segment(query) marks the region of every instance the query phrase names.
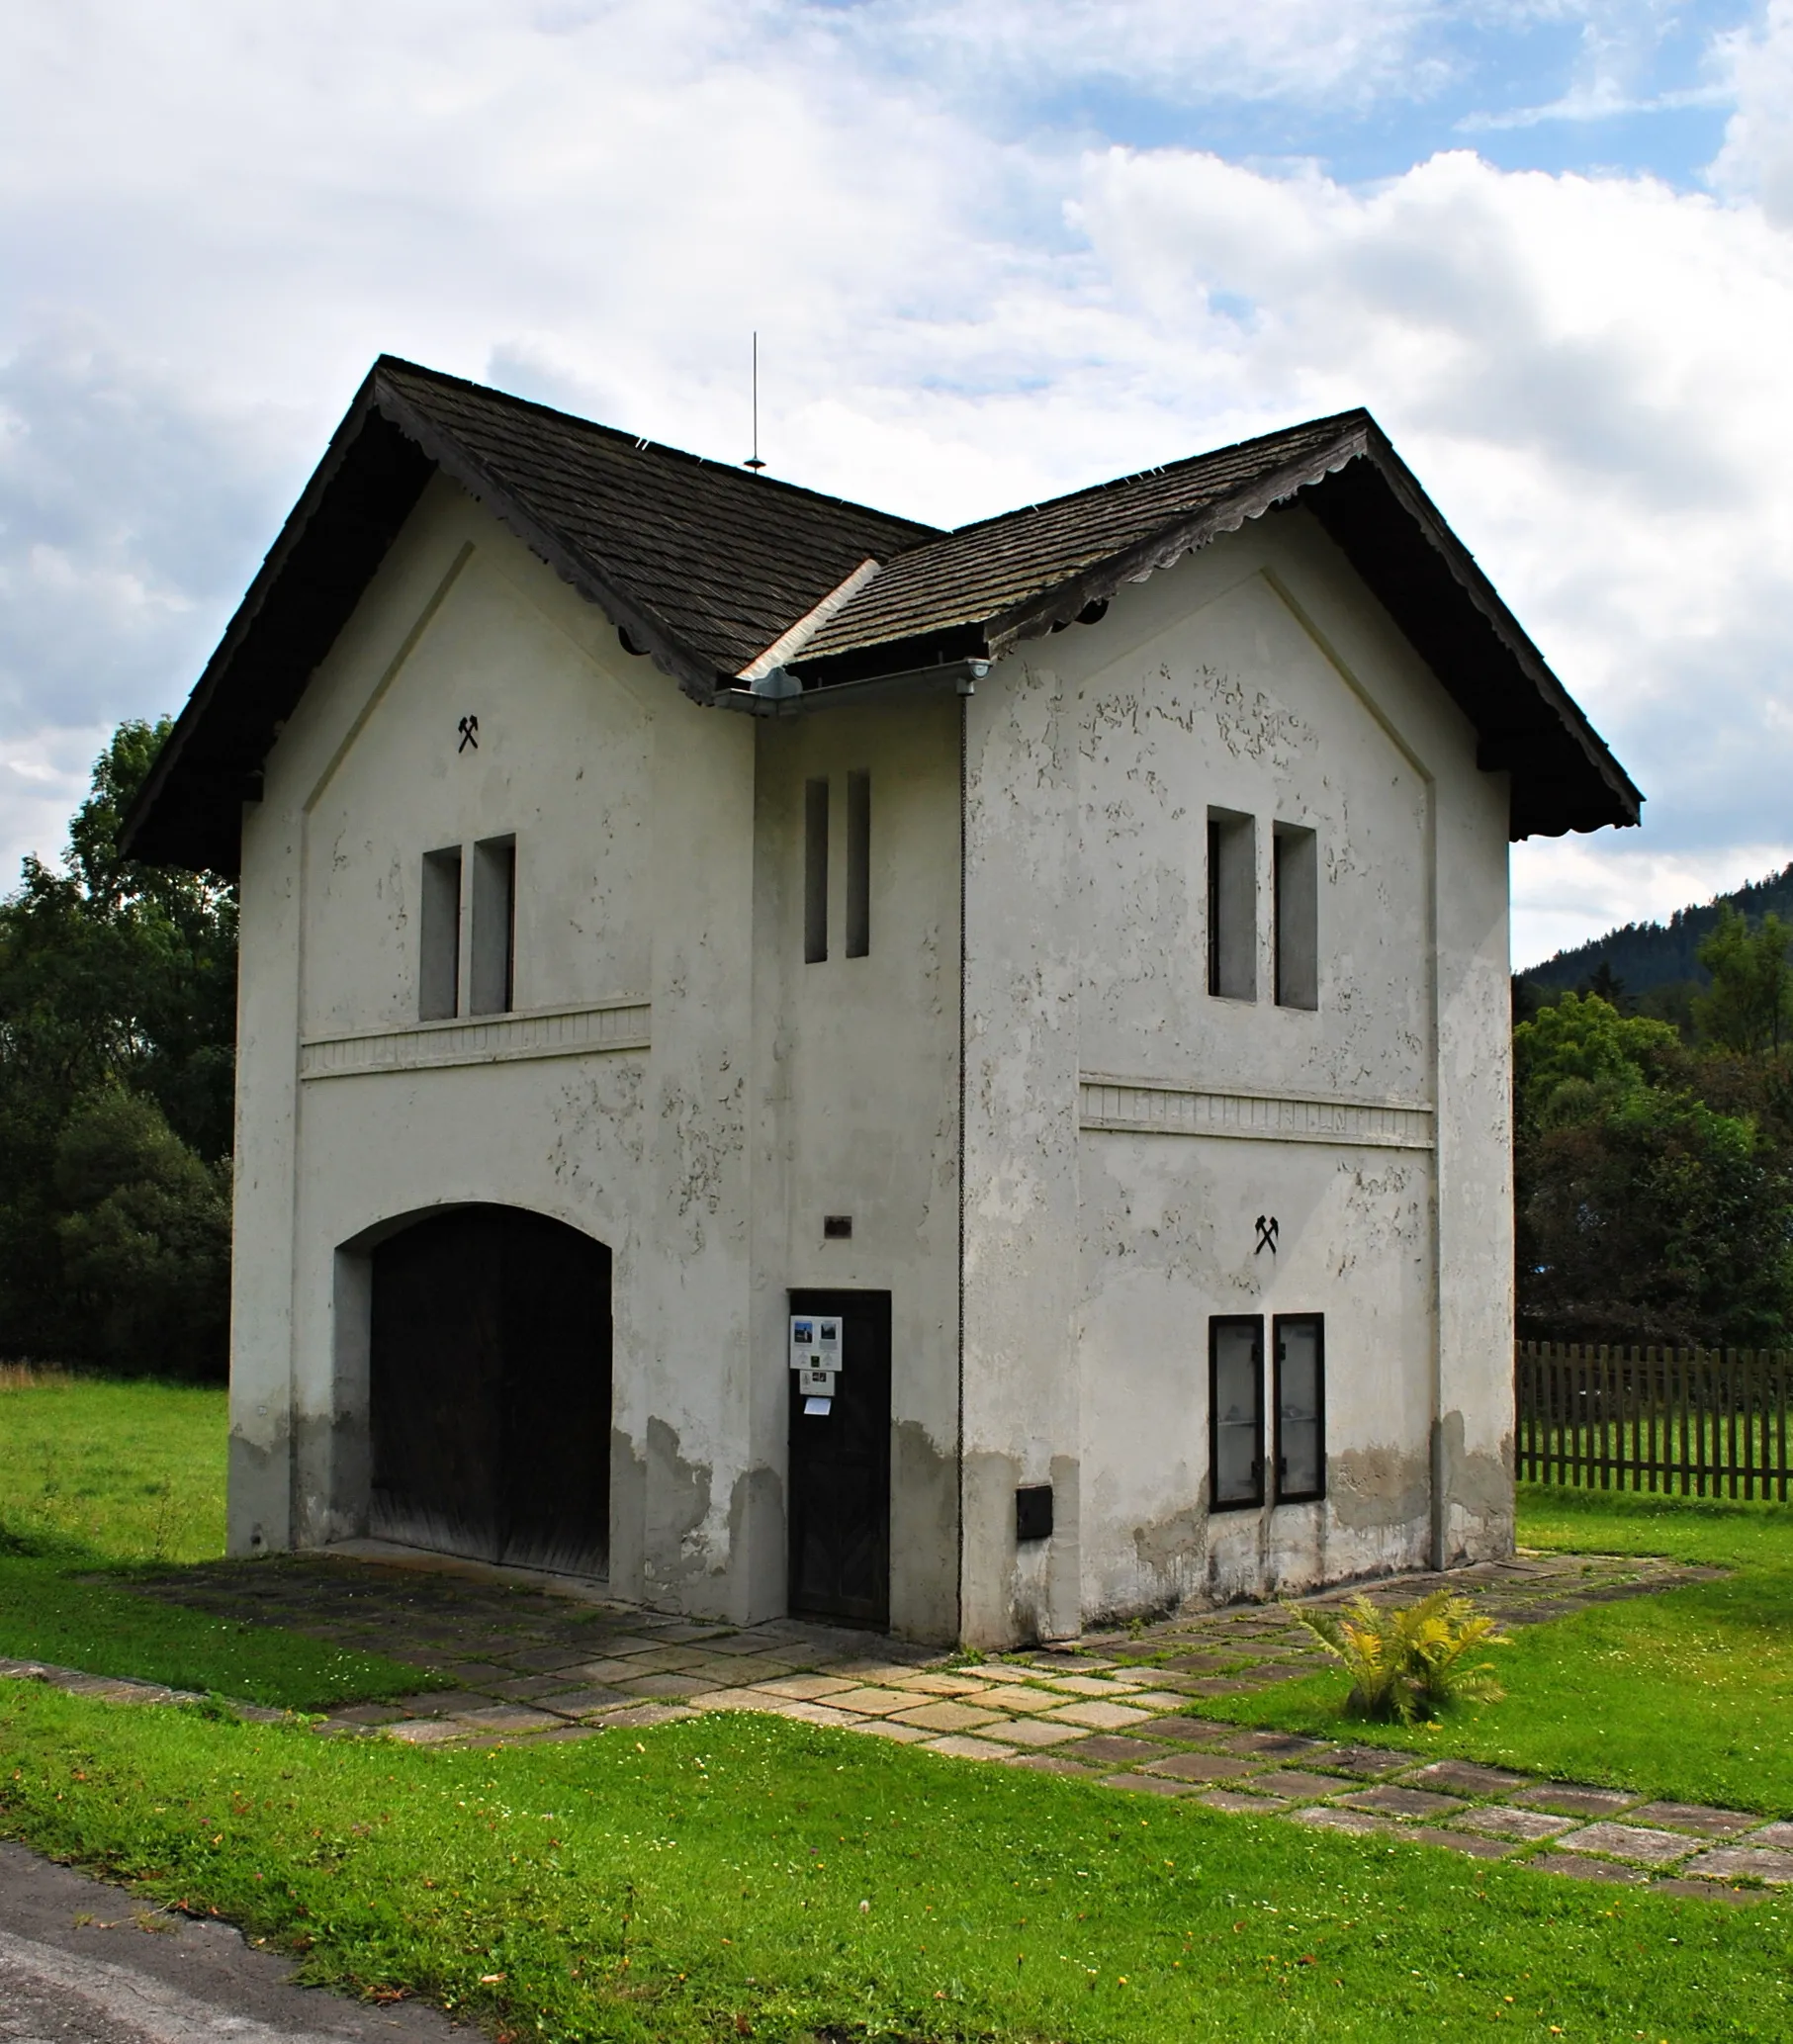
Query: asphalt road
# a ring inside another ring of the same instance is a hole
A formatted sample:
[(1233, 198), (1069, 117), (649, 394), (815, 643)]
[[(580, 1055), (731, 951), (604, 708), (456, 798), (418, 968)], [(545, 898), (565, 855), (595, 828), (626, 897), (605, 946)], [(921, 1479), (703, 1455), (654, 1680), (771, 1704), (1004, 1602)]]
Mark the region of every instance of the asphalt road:
[(20, 1847), (0, 1843), (0, 2040), (14, 2044), (473, 2044), (479, 2033), (453, 2024), (438, 2012), (404, 2003), (379, 2008), (291, 1983), (291, 1961), (249, 1947), (234, 1928), (152, 1911), (131, 1894), (39, 1858)]

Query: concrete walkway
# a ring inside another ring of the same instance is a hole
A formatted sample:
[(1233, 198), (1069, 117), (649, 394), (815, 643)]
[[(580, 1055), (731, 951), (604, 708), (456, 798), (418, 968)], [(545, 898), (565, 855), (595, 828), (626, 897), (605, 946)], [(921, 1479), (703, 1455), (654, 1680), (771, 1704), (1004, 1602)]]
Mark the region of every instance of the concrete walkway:
[(228, 1925), (146, 1908), (128, 1893), (45, 1861), (15, 1845), (0, 1844), (0, 2036), (27, 2044), (452, 2044), (479, 2036), (419, 2003), (370, 2004), (294, 1984), (292, 1961), (252, 1947)]
[[(744, 1629), (684, 1620), (610, 1603), (590, 1586), (571, 1591), (506, 1580), (494, 1569), (387, 1557), (303, 1556), (194, 1570), (149, 1586), (149, 1593), (240, 1621), (270, 1623), (433, 1669), (456, 1686), (330, 1714), (321, 1731), (433, 1744), (559, 1741), (719, 1710), (761, 1711), (915, 1745), (951, 1757), (1086, 1777), (1109, 1788), (1359, 1833), (1396, 1836), (1482, 1859), (1521, 1860), (1538, 1871), (1739, 1901), (1793, 1882), (1793, 1823), (1378, 1747), (1258, 1731), (1188, 1711), (1191, 1698), (1211, 1700), (1293, 1679), (1326, 1663), (1308, 1635), (1278, 1607), (1234, 1606), (969, 1666), (875, 1636), (785, 1620)], [(1368, 1586), (1376, 1601), (1408, 1603), (1446, 1582), (1512, 1627), (1547, 1621), (1592, 1604), (1657, 1593), (1718, 1572), (1646, 1559), (1528, 1555), (1440, 1577), (1408, 1576)], [(169, 1691), (0, 1661), (0, 1674), (28, 1674), (115, 1699), (167, 1699)], [(1351, 1591), (1310, 1600), (1334, 1605)]]

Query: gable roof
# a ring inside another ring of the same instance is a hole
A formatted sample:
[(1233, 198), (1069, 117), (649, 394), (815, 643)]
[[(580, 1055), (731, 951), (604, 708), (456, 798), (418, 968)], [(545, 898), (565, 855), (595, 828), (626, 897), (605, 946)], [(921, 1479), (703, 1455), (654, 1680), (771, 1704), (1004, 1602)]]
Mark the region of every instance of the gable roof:
[(777, 664), (810, 704), (845, 683), (1002, 653), (1102, 607), (1117, 590), (1253, 518), (1297, 502), (1312, 511), (1478, 729), (1483, 767), (1511, 772), (1513, 837), (1637, 823), (1642, 798), (1366, 411), (1349, 411), (946, 532), (703, 459), (386, 356), (376, 363), (224, 634), (125, 823), (126, 847), (138, 858), (235, 871), (242, 801), (255, 798), (266, 754), (437, 469), (460, 484), (701, 703), (755, 701), (748, 679)]

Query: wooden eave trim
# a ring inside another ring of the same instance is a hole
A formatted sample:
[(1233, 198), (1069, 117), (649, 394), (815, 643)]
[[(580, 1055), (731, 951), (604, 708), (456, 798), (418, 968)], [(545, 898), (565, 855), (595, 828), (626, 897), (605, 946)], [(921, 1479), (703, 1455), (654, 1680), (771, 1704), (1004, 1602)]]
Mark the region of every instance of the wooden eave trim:
[(137, 830), (155, 805), (271, 593), (366, 424), (373, 407), (372, 374), (363, 384), (240, 601), (121, 824), (120, 848), (128, 857)]
[(517, 538), (582, 596), (592, 603), (694, 701), (706, 707), (715, 700), (718, 674), (681, 645), (656, 617), (619, 591), (586, 553), (570, 546), (521, 492), (493, 473), (376, 370), (373, 376), (373, 400), (382, 413), (434, 461), (439, 469), (489, 507)]
[[(1363, 451), (1403, 510), (1443, 560), (1449, 572), (1567, 732), (1636, 825), (1644, 798), (1550, 667), (1467, 548), (1459, 540), (1384, 434), (1371, 422)], [(1496, 741), (1507, 734), (1489, 734)]]
[(1002, 653), (1018, 642), (1045, 635), (1060, 623), (1070, 623), (1087, 604), (1112, 598), (1125, 582), (1140, 580), (1266, 513), (1279, 502), (1315, 484), (1368, 452), (1369, 419), (1364, 418), (1318, 454), (1282, 466), (1230, 495), (1170, 522), (1121, 552), (1108, 557), (1038, 595), (1030, 597), (985, 621), (984, 636), (994, 655)]

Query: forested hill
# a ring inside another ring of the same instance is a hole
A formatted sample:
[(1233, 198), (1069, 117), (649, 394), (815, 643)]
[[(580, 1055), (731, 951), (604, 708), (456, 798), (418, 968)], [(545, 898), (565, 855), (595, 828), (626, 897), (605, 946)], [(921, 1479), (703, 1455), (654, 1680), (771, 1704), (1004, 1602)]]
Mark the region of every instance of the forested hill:
[(1698, 946), (1716, 925), (1721, 907), (1729, 902), (1754, 923), (1770, 910), (1793, 923), (1793, 865), (1704, 904), (1678, 910), (1664, 923), (1630, 924), (1575, 948), (1561, 951), (1521, 976), (1538, 987), (1554, 992), (1580, 987), (1593, 979), (1603, 961), (1633, 997), (1669, 983), (1707, 980), (1696, 956)]

